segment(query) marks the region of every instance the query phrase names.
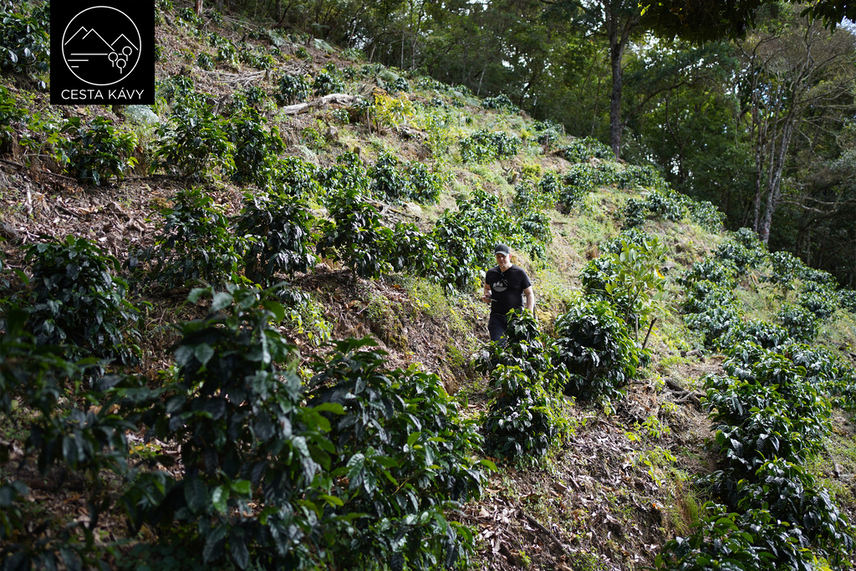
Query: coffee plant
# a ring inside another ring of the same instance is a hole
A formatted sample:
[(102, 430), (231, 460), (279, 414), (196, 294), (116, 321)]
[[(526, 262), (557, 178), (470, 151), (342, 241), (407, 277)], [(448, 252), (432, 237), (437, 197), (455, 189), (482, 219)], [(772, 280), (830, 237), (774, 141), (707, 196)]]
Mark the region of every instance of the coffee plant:
[(315, 77), (312, 86), (312, 91), (315, 96), (323, 96), (335, 93), (340, 93), (344, 92), (345, 88), (344, 84), (335, 72), (327, 69), (322, 69)]
[(745, 322), (737, 322), (723, 334), (722, 347), (729, 348), (742, 347), (751, 342), (765, 349), (773, 349), (784, 345), (791, 341), (790, 335), (784, 327), (764, 321), (756, 320), (750, 320)]
[(177, 344), (175, 377), (150, 404), (151, 413), (144, 417), (152, 437), (181, 440), (183, 473), (179, 479), (162, 472), (140, 472), (123, 497), (134, 530), (144, 524), (171, 531), (172, 540), (192, 549), (207, 566), (249, 568), (288, 568), (433, 569), (463, 561), (474, 546), (472, 533), (464, 526), (446, 520), (444, 513), (480, 496), (484, 470), (492, 465), (470, 459), (481, 442), (472, 422), (462, 420), (437, 376), (410, 369), (385, 370), (386, 354), (374, 349), (371, 339), (338, 341), (328, 355), (316, 357), (306, 366), (312, 375), (304, 385), (293, 371), (295, 351), (279, 334), (276, 326), (286, 314), (274, 291), (227, 286), (226, 291), (194, 290), (189, 300), (212, 299), (208, 317), (180, 325), (181, 341)]
[(744, 275), (751, 269), (759, 267), (766, 258), (766, 254), (761, 249), (753, 250), (748, 248), (740, 243), (732, 241), (728, 241), (719, 245), (716, 249), (714, 253), (715, 258), (732, 262), (733, 266), (736, 270), (736, 276), (740, 276)]
[[(331, 423), (330, 440), (336, 447), (329, 469), (333, 485), (329, 495), (343, 499), (343, 504), (328, 507), (341, 521), (339, 538), (328, 534), (332, 553), (342, 567), (368, 569), (432, 569), (451, 566), (473, 548), (473, 537), (468, 529), (445, 519), (444, 511), (459, 508), (463, 503), (480, 496), (483, 468), (493, 466), (487, 461), (476, 463), (469, 456), (482, 442), (472, 422), (463, 420), (436, 375), (423, 373), (414, 368), (385, 371), (386, 354), (371, 347), (374, 343), (367, 339), (338, 342), (330, 358), (316, 361), (311, 367), (315, 373), (309, 381), (308, 407), (341, 407), (343, 414), (329, 416)], [(348, 514), (361, 516), (349, 520)]]
[[(180, 440), (183, 472), (180, 480), (161, 472), (141, 472), (122, 497), (134, 531), (144, 524), (170, 530), (173, 522), (186, 524), (172, 531), (173, 540), (194, 547), (206, 564), (221, 567), (230, 560), (240, 568), (247, 568), (251, 559), (268, 565), (289, 560), (305, 565), (316, 556), (312, 552), (320, 533), (320, 523), (312, 508), (323, 509), (325, 483), (321, 476), (323, 458), (333, 449), (326, 435), (330, 425), (315, 408), (300, 406), (304, 397), (299, 378), (286, 367), (294, 359), (295, 349), (285, 342), (275, 327), (284, 316), (284, 309), (270, 291), (228, 285), (223, 292), (210, 288), (193, 290), (188, 300), (194, 304), (204, 296), (212, 300), (207, 317), (178, 325), (181, 338), (175, 348), (175, 378), (162, 388), (146, 419), (150, 437)], [(308, 511), (297, 506), (298, 500), (304, 500)]]
[(225, 173), (231, 173), (236, 168), (233, 156), (235, 148), (234, 143), (230, 140), (228, 123), (221, 117), (214, 115), (212, 108), (202, 95), (194, 91), (175, 102), (169, 122), (160, 126), (158, 130), (159, 139), (153, 163), (154, 168), (162, 168), (181, 177), (197, 179), (204, 178), (208, 168), (219, 168)]
[(615, 155), (609, 147), (590, 137), (575, 140), (570, 144), (563, 148), (561, 152), (565, 159), (572, 163), (580, 163), (585, 162), (592, 158), (611, 160), (615, 160)]
[(394, 238), (391, 251), (388, 258), (393, 270), (399, 272), (407, 270), (417, 275), (430, 277), (437, 274), (441, 248), (434, 240), (431, 235), (423, 233), (414, 223), (397, 222), (393, 230)]
[(236, 229), (237, 234), (247, 237), (249, 242), (243, 254), (245, 273), (248, 278), (259, 283), (271, 282), (276, 272), (290, 276), (299, 271), (304, 272), (314, 263), (315, 258), (310, 249), (310, 233), (314, 219), (306, 203), (280, 192), (270, 191), (249, 193), (245, 194), (241, 213), (237, 220)]
[(517, 155), (520, 142), (516, 136), (501, 132), (490, 132), (486, 130), (476, 132), (460, 141), (461, 151), (461, 158), (464, 163), (472, 162), (479, 163), (489, 162), (500, 158)]
[[(26, 5), (8, 0), (3, 0), (0, 4), (0, 51), (0, 69), (7, 73), (17, 73), (27, 76), (35, 77), (48, 71), (50, 66), (49, 3), (44, 3), (28, 9)], [(39, 85), (43, 90), (46, 86), (45, 82), (40, 80)]]
[(231, 118), (228, 125), (229, 137), (234, 146), (233, 156), (234, 164), (232, 179), (238, 183), (249, 183), (254, 184), (260, 188), (265, 188), (278, 178), (278, 156), (284, 151), (286, 147), (277, 130), (266, 128), (264, 119), (258, 111), (251, 107), (244, 107), (236, 116)]
[(294, 75), (286, 73), (279, 79), (279, 89), (274, 94), (275, 99), (279, 105), (288, 105), (298, 103), (307, 99), (311, 92), (311, 87), (302, 75)]
[(668, 188), (659, 188), (648, 193), (644, 199), (636, 199), (632, 198), (627, 201), (623, 214), (625, 221), (624, 228), (631, 228), (639, 225), (649, 218), (653, 218), (676, 222), (686, 217), (694, 221), (707, 230), (713, 232), (719, 232), (724, 222), (724, 213), (720, 212), (714, 205), (708, 202), (697, 202), (688, 197)]
[(72, 117), (61, 130), (71, 138), (59, 146), (59, 152), (67, 174), (76, 178), (81, 182), (90, 182), (96, 186), (108, 182), (111, 177), (116, 176), (121, 179), (125, 172), (136, 165), (137, 159), (132, 156), (137, 146), (137, 139), (134, 134), (116, 129), (111, 121), (102, 117), (96, 118), (89, 126), (83, 126), (79, 117)]
[(281, 188), (283, 193), (296, 199), (306, 199), (314, 197), (321, 193), (321, 188), (316, 171), (316, 167), (310, 163), (298, 157), (285, 157), (279, 161), (276, 185)]
[(797, 303), (806, 309), (820, 321), (827, 320), (833, 315), (840, 304), (839, 298), (835, 291), (826, 285), (821, 285), (815, 282), (807, 281), (804, 285), (803, 290), (798, 297)]
[[(775, 552), (781, 556), (788, 555), (792, 562), (802, 563), (801, 551), (789, 536), (786, 529), (776, 525), (769, 513), (764, 511), (741, 514), (728, 511), (724, 505), (708, 502), (703, 506), (698, 525), (688, 537), (677, 537), (666, 542), (655, 560), (655, 568), (660, 571), (707, 571), (711, 569), (720, 569), (730, 571), (772, 571), (782, 568), (773, 561)], [(790, 568), (795, 569), (808, 568), (798, 563)], [(772, 543), (776, 552), (768, 550)]]
[(837, 567), (849, 563), (849, 554), (853, 548), (853, 529), (847, 519), (846, 514), (842, 514), (826, 489), (819, 487), (815, 479), (802, 465), (780, 458), (776, 458), (766, 462), (756, 471), (751, 479), (744, 479), (738, 483), (736, 492), (740, 499), (738, 507), (741, 511), (768, 510), (774, 520), (785, 524), (801, 542), (808, 541), (816, 548), (816, 552)]
[(564, 389), (564, 393), (587, 401), (610, 400), (622, 396), (621, 388), (635, 376), (642, 352), (631, 337), (623, 320), (619, 317), (610, 303), (605, 301), (591, 301), (578, 304), (556, 319), (557, 345), (557, 360), (567, 369), (568, 379)]
[(619, 188), (624, 189), (632, 188), (637, 186), (647, 188), (663, 188), (666, 184), (658, 170), (651, 166), (642, 166), (628, 165), (616, 175), (616, 182)]
[(385, 226), (376, 207), (368, 202), (364, 190), (366, 183), (364, 174), (358, 174), (360, 181), (352, 181), (351, 177), (354, 173), (345, 169), (338, 172), (342, 176), (331, 181), (334, 188), (339, 186), (327, 198), (327, 208), (332, 220), (324, 220), (321, 225), (321, 236), (318, 240), (316, 249), (319, 256), (341, 261), (350, 267), (357, 275), (367, 278), (376, 278), (393, 270), (388, 259), (393, 246), (394, 238), (392, 230)]
[(678, 278), (679, 283), (687, 286), (702, 281), (709, 281), (727, 288), (732, 289), (736, 286), (737, 268), (732, 260), (726, 260), (709, 257), (693, 264), (693, 266)]
[(541, 456), (547, 452), (550, 444), (568, 428), (559, 395), (566, 382), (565, 368), (555, 360), (555, 344), (548, 336), (541, 334), (533, 313), (512, 311), (508, 317), (508, 326), (503, 343), (491, 344), (488, 358), (480, 361), (479, 368), (489, 376), (489, 383), (497, 392), (482, 420), (482, 426), (486, 436), (485, 447), (489, 454), (509, 459)]
[(482, 104), (485, 109), (493, 109), (502, 110), (514, 114), (519, 112), (519, 108), (514, 104), (508, 96), (504, 94), (501, 94), (495, 97), (488, 97), (483, 100)]
[(230, 221), (211, 196), (198, 187), (180, 190), (174, 195), (172, 207), (163, 210), (164, 223), (155, 237), (154, 246), (136, 254), (130, 261), (131, 269), (140, 269), (140, 263), (148, 263), (149, 277), (166, 288), (184, 287), (188, 282), (203, 281), (213, 284), (221, 284), (237, 275), (250, 239), (234, 235), (232, 231)]
[(63, 241), (55, 240), (37, 243), (28, 248), (25, 259), (31, 269), (30, 292), (31, 298), (30, 323), (38, 345), (68, 345), (72, 356), (76, 358), (91, 355), (130, 364), (138, 359), (141, 349), (136, 345), (140, 335), (134, 327), (141, 313), (126, 297), (128, 285), (118, 274), (121, 267), (118, 260), (106, 254), (96, 244), (86, 239), (69, 236)]
[(407, 164), (405, 171), (410, 181), (411, 195), (411, 199), (420, 204), (432, 204), (437, 202), (444, 187), (444, 178), (435, 172), (430, 171), (424, 163), (417, 161), (412, 161)]
[(800, 342), (811, 342), (817, 336), (818, 330), (818, 317), (803, 305), (787, 303), (782, 305), (775, 317), (788, 332), (793, 339)]
[(408, 177), (401, 172), (398, 159), (392, 153), (383, 153), (378, 158), (374, 166), (367, 172), (372, 179), (371, 188), (374, 194), (387, 201), (398, 202), (409, 200), (413, 194), (412, 184)]
[(505, 210), (497, 197), (477, 188), (470, 199), (459, 198), (457, 201), (458, 211), (445, 210), (436, 224), (431, 234), (434, 241), (444, 249), (437, 279), (447, 287), (468, 291), (476, 284), (481, 271), (493, 265), (492, 253), (494, 245), (507, 237), (506, 232), (514, 226)]
[(539, 380), (528, 377), (517, 367), (500, 365), (492, 373), (491, 385), (497, 390), (498, 396), (492, 400), (487, 411), (482, 420), (482, 424), (485, 435), (485, 449), (488, 454), (511, 460), (525, 458), (536, 458), (545, 455), (552, 441), (559, 435), (562, 419), (560, 406), (561, 398), (549, 395)]
[[(40, 345), (24, 326), (29, 312), (7, 305), (3, 331), (0, 337), (0, 411), (21, 435), (25, 457), (35, 459), (39, 477), (47, 479), (58, 472), (88, 482), (81, 495), (87, 500), (89, 520), (64, 521), (65, 513), (45, 513), (33, 521), (29, 487), (23, 482), (6, 476), (0, 482), (0, 564), (7, 569), (97, 568), (100, 564), (94, 539), (100, 516), (111, 508), (113, 500), (103, 493), (106, 473), (122, 477), (128, 472), (126, 432), (136, 430), (135, 419), (116, 412), (128, 402), (131, 393), (148, 391), (142, 382), (113, 375), (87, 379), (85, 370), (95, 360), (69, 361), (61, 348), (53, 345)], [(19, 410), (27, 410), (26, 421), (22, 421)], [(9, 461), (8, 455), (3, 455), (2, 464)]]

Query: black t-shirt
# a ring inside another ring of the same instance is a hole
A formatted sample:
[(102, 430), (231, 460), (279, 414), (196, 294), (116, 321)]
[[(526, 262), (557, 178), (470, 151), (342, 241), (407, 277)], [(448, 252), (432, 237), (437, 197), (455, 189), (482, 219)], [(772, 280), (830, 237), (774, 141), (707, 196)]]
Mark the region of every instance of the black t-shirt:
[(528, 276), (524, 270), (513, 264), (508, 270), (502, 273), (498, 266), (487, 271), (485, 281), (491, 288), (491, 313), (505, 315), (512, 309), (523, 309), (523, 291), (532, 285)]

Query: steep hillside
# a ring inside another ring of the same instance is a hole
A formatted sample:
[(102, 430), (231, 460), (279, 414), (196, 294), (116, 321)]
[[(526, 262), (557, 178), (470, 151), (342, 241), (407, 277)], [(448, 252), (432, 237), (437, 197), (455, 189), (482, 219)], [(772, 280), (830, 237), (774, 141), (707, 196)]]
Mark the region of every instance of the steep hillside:
[[(725, 555), (715, 541), (723, 538), (748, 570), (760, 550), (779, 550), (778, 563), (848, 568), (853, 559), (850, 527), (856, 508), (856, 427), (851, 420), (856, 342), (856, 297), (786, 254), (770, 252), (750, 233), (725, 234), (715, 210), (669, 191), (654, 168), (617, 163), (598, 141), (571, 139), (555, 124), (534, 122), (503, 97), (480, 100), (465, 90), (369, 63), (360, 54), (262, 27), (238, 14), (193, 14), (188, 3), (158, 2), (158, 103), (149, 107), (51, 107), (38, 87), (39, 69), (4, 69), (0, 91), (0, 299), (3, 303), (0, 545), (9, 568), (37, 568), (50, 560), (119, 569), (272, 567), (291, 549), (294, 565), (334, 561), (339, 568), (438, 568), (472, 544), (469, 569), (649, 569), (670, 539), (692, 536), (698, 570)], [(497, 241), (507, 242), (535, 285), (537, 321), (524, 320), (505, 351), (489, 344), (480, 282)], [(287, 385), (291, 400), (264, 401), (218, 424), (227, 408), (250, 402), (249, 389), (225, 384), (245, 373), (272, 395)], [(347, 417), (342, 404), (376, 380), (404, 397), (385, 396)], [(362, 357), (330, 342), (368, 336), (385, 352)], [(790, 537), (774, 520), (789, 512), (775, 502), (793, 504), (806, 529)], [(729, 496), (741, 517), (715, 518), (703, 504)], [(520, 385), (535, 396), (504, 411), (499, 404)], [(490, 437), (524, 426), (523, 417), (536, 419), (502, 449)], [(277, 468), (258, 459), (284, 459), (281, 482), (258, 484)], [(293, 427), (307, 432), (286, 446), (270, 435)], [(788, 463), (778, 474), (766, 462), (772, 449)], [(295, 511), (269, 509), (279, 494), (289, 497)], [(338, 452), (375, 430), (373, 445)], [(724, 520), (752, 530), (752, 540), (725, 528)], [(404, 455), (417, 476), (397, 479)], [(770, 501), (771, 490), (797, 488), (787, 499)], [(357, 522), (373, 509), (379, 513), (366, 532)], [(761, 397), (747, 395), (747, 385), (773, 387)], [(229, 468), (244, 453), (251, 471)], [(501, 453), (526, 441), (522, 454)], [(234, 435), (251, 424), (246, 442)], [(797, 553), (799, 536), (811, 551)]]

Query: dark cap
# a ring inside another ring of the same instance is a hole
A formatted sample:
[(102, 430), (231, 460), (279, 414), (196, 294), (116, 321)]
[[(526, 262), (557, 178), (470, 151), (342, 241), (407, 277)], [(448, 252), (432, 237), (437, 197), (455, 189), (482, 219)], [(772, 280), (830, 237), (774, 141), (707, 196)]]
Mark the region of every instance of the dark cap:
[(506, 256), (510, 255), (510, 250), (508, 246), (504, 244), (498, 244), (495, 246), (494, 253), (497, 254), (501, 254)]

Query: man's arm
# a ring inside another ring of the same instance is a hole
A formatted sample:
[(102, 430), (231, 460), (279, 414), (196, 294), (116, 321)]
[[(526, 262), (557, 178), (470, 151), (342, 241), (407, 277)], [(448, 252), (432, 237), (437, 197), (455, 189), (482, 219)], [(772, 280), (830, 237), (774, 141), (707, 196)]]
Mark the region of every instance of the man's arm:
[(492, 295), (491, 288), (491, 287), (486, 281), (484, 284), (484, 291), (483, 300), (488, 303), (490, 303)]
[(523, 293), (526, 297), (526, 310), (530, 311), (534, 311), (535, 301), (535, 296), (533, 286), (530, 286), (524, 289)]

